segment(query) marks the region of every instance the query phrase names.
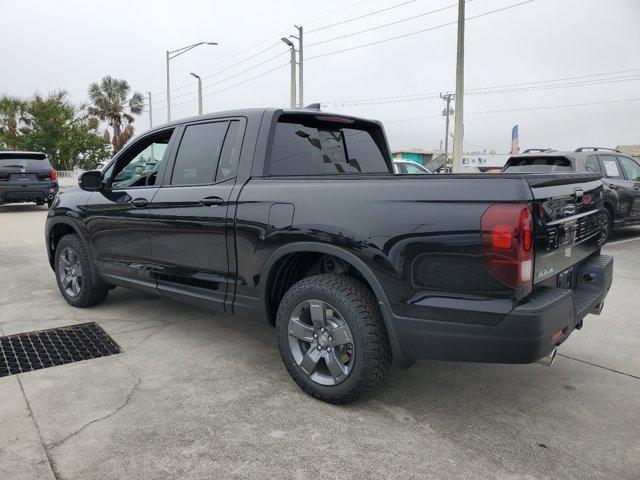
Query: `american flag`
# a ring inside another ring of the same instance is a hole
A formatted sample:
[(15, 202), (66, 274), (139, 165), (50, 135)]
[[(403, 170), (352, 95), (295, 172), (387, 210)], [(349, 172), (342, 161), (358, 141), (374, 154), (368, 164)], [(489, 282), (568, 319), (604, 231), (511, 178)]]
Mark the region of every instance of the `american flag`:
[(518, 154), (519, 146), (519, 142), (518, 125), (515, 125), (512, 129), (512, 136), (511, 153), (512, 155), (516, 155)]

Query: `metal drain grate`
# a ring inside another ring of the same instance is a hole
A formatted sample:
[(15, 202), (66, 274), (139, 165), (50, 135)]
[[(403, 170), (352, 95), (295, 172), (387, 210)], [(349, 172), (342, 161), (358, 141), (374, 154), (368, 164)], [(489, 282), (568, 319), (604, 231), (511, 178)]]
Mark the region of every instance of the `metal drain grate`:
[(0, 377), (27, 372), (44, 368), (120, 353), (121, 349), (102, 328), (95, 323), (87, 323), (71, 326), (0, 337)]

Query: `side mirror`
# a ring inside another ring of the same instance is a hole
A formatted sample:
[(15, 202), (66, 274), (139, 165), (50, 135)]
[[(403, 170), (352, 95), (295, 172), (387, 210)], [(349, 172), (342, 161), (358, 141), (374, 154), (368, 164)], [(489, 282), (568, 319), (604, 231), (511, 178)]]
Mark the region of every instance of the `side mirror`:
[(88, 191), (98, 191), (102, 189), (102, 185), (103, 175), (101, 171), (96, 170), (82, 173), (79, 177), (79, 185), (81, 189)]

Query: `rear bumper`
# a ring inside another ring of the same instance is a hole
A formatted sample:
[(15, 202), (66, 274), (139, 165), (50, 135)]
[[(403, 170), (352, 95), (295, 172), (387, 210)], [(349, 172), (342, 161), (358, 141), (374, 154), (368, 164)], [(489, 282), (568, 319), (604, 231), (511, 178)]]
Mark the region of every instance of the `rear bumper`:
[(41, 201), (52, 199), (58, 191), (59, 187), (57, 182), (48, 182), (40, 184), (18, 185), (0, 185), (0, 203), (15, 203)]
[[(538, 288), (495, 325), (468, 324), (398, 316), (389, 312), (395, 330), (394, 334), (398, 347), (407, 360), (422, 358), (439, 360), (497, 363), (533, 363), (548, 354), (555, 347), (564, 342), (576, 327), (580, 328), (583, 318), (590, 313), (599, 314), (612, 282), (613, 257), (605, 255), (595, 255), (579, 266), (578, 283), (576, 290), (545, 287)], [(477, 317), (478, 311), (469, 311), (469, 315)], [(552, 339), (560, 331), (560, 337)]]

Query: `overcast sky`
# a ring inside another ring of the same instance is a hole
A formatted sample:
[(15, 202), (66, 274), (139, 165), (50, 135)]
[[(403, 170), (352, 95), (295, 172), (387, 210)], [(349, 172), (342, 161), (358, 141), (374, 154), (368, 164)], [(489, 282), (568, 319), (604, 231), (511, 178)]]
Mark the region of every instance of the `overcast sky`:
[[(204, 112), (235, 108), (265, 106), (287, 107), (289, 100), (289, 70), (286, 66), (240, 85), (235, 85), (286, 63), (289, 57), (282, 43), (236, 66), (232, 65), (277, 43), (281, 36), (294, 33), (293, 24), (302, 24), (305, 30), (305, 103), (366, 100), (352, 105), (331, 104), (327, 110), (380, 119), (385, 124), (392, 148), (438, 148), (444, 134), (443, 101), (428, 94), (455, 90), (456, 25), (444, 26), (383, 43), (316, 58), (312, 57), (456, 22), (456, 7), (425, 15), (421, 14), (455, 4), (457, 0), (333, 0), (313, 1), (296, 0), (172, 1), (0, 0), (0, 93), (23, 96), (65, 88), (76, 103), (86, 100), (88, 85), (108, 74), (126, 80), (139, 92), (152, 91), (154, 126), (165, 121), (165, 52), (200, 41), (216, 41), (219, 46), (202, 46), (171, 61), (172, 113), (173, 119), (197, 113), (196, 84), (189, 71), (204, 76)], [(510, 146), (511, 126), (519, 123), (521, 147), (549, 147), (565, 149), (588, 145), (611, 146), (640, 142), (640, 0), (538, 0), (476, 18), (471, 17), (522, 2), (518, 0), (475, 0), (467, 2), (465, 81), (465, 150), (478, 150), (478, 146), (505, 152)], [(407, 4), (335, 26), (330, 25), (403, 3)], [(315, 45), (310, 45), (397, 21), (399, 23)], [(137, 133), (149, 127), (147, 113), (136, 120)], [(537, 108), (596, 103), (600, 104), (557, 108)], [(517, 83), (517, 87), (494, 88)]]

